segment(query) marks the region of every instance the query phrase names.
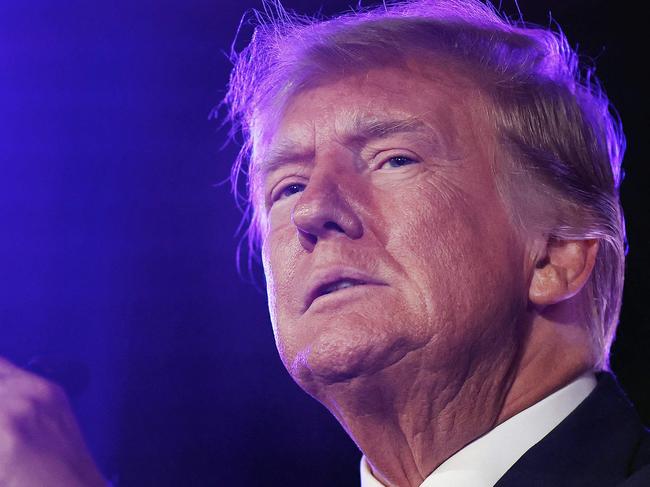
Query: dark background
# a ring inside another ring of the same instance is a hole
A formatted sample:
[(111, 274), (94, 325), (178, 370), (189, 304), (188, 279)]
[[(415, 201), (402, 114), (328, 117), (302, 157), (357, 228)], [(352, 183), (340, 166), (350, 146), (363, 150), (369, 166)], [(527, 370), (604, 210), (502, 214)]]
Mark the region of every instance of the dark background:
[[(71, 364), (81, 389), (85, 370), (91, 380), (72, 400), (89, 443), (105, 473), (118, 476), (123, 486), (305, 486), (355, 485), (360, 453), (331, 416), (293, 384), (276, 355), (263, 294), (236, 272), (236, 234), (240, 218), (225, 180), (237, 148), (233, 144), (224, 149), (225, 131), (207, 117), (224, 93), (230, 67), (226, 55), (244, 10), (261, 5), (261, 0), (107, 1), (0, 0), (0, 353), (23, 365), (34, 357)], [(598, 63), (598, 74), (623, 118), (629, 143), (623, 199), (626, 210), (630, 244), (625, 302), (612, 365), (646, 422), (650, 424), (648, 290), (647, 151), (646, 83), (639, 72), (647, 51), (639, 14), (618, 8), (623, 2), (550, 0), (535, 2), (520, 0), (526, 19), (547, 25), (549, 9), (575, 46)], [(286, 0), (287, 7), (314, 14), (323, 2), (311, 0)], [(327, 1), (322, 9), (325, 14), (346, 9), (351, 1)], [(504, 2), (504, 9), (514, 14), (513, 2)]]

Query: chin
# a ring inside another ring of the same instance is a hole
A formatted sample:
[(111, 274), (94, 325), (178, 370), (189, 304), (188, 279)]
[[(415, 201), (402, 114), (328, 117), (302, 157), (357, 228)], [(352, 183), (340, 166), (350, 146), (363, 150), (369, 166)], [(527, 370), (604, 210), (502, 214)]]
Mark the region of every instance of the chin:
[(317, 395), (317, 391), (324, 386), (351, 381), (360, 378), (368, 378), (394, 364), (407, 354), (414, 347), (408, 346), (411, 341), (403, 337), (379, 331), (376, 327), (352, 326), (339, 323), (339, 326), (331, 326), (317, 334), (303, 349), (294, 354), (294, 358), (289, 363), (285, 363), (294, 380), (304, 389), (312, 395)]

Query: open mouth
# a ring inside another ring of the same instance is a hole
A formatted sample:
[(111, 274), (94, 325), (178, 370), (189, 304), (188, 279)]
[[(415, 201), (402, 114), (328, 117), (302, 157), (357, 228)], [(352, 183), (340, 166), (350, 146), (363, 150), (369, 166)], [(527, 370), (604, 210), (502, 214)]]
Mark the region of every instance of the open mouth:
[(340, 290), (356, 286), (363, 285), (367, 284), (367, 282), (359, 280), (353, 279), (343, 278), (345, 279), (340, 279), (331, 283), (325, 284), (316, 289), (314, 299)]
[(306, 286), (304, 297), (302, 312), (304, 312), (311, 307), (312, 303), (322, 297), (344, 291), (348, 289), (370, 286), (385, 286), (388, 284), (380, 279), (356, 268), (341, 266), (331, 266), (328, 268), (321, 268), (314, 271)]
[(309, 299), (307, 300), (305, 310), (309, 308), (314, 301), (324, 296), (332, 294), (351, 288), (372, 284), (372, 282), (359, 279), (349, 278), (340, 278), (333, 281), (327, 282), (319, 286), (309, 295)]

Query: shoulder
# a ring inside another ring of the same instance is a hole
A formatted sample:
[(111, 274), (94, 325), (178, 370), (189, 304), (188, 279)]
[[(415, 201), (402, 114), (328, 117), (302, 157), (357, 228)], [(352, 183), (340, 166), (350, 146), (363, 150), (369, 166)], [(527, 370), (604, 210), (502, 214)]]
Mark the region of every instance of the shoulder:
[(573, 412), (542, 440), (524, 454), (496, 485), (506, 487), (521, 485), (542, 486), (568, 486), (610, 487), (620, 485), (626, 487), (650, 486), (650, 434), (642, 424), (634, 408), (618, 384), (615, 377), (609, 373), (599, 373), (597, 387)]
[(625, 481), (620, 484), (620, 487), (645, 487), (650, 486), (650, 430), (645, 429), (642, 434), (637, 452), (631, 464), (631, 474)]

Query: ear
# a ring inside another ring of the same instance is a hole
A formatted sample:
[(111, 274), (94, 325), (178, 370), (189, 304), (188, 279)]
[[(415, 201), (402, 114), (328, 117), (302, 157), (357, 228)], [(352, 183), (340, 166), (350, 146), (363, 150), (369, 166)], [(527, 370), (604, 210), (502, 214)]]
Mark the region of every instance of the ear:
[(548, 306), (569, 299), (578, 293), (586, 283), (593, 269), (598, 249), (598, 239), (576, 240), (562, 240), (551, 238), (547, 243), (544, 255), (538, 259), (533, 275), (529, 290), (529, 301), (537, 306)]

